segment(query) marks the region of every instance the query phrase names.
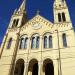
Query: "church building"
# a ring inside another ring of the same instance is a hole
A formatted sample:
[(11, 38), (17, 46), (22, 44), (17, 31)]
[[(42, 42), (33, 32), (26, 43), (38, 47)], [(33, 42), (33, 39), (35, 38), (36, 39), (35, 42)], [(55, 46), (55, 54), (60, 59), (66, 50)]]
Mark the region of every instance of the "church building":
[(32, 19), (28, 20), (26, 9), (26, 0), (24, 0), (18, 10), (16, 9), (11, 17), (11, 19), (7, 30), (2, 43), (1, 45), (0, 54), (0, 75), (75, 75), (75, 34), (73, 26), (71, 20), (68, 8), (66, 1), (67, 0), (54, 0), (53, 9), (54, 19), (54, 23), (46, 19), (40, 15), (39, 16), (39, 11)]

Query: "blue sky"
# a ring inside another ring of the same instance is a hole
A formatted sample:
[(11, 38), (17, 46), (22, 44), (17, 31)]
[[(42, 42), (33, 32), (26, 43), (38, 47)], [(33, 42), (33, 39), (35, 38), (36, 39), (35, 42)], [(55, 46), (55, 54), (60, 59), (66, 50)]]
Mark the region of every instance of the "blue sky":
[[(36, 15), (36, 11), (39, 10), (40, 11), (40, 15), (44, 17), (52, 22), (53, 22), (53, 4), (54, 0), (27, 0), (26, 8), (27, 12), (27, 15), (30, 20), (32, 18)], [(1, 43), (5, 33), (10, 21), (11, 16), (13, 13), (13, 12), (17, 7), (18, 9), (21, 4), (23, 0), (0, 0), (0, 45)], [(73, 25), (74, 27), (75, 25), (75, 0), (66, 0), (67, 2), (67, 3), (69, 10), (71, 18)]]

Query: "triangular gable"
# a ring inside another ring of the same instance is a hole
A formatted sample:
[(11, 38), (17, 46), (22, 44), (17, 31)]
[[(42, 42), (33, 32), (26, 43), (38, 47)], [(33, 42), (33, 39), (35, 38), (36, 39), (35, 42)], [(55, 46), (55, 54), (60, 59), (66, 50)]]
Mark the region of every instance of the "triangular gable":
[(41, 22), (45, 24), (46, 25), (51, 26), (49, 27), (53, 27), (53, 23), (49, 21), (43, 17), (39, 15), (37, 15), (30, 20), (24, 25), (22, 26), (24, 27), (29, 25), (33, 25)]

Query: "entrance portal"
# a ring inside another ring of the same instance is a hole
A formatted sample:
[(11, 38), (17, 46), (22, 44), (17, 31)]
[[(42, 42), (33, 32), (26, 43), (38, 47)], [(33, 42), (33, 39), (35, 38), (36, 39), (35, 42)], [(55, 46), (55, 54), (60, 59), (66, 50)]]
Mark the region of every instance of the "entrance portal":
[(29, 75), (38, 75), (38, 61), (36, 59), (32, 59), (29, 63), (28, 74)]
[(23, 59), (19, 59), (16, 63), (14, 73), (14, 75), (23, 75), (24, 71), (24, 60)]
[(54, 70), (53, 63), (50, 59), (46, 59), (43, 63), (43, 69), (45, 73), (45, 75), (54, 75)]

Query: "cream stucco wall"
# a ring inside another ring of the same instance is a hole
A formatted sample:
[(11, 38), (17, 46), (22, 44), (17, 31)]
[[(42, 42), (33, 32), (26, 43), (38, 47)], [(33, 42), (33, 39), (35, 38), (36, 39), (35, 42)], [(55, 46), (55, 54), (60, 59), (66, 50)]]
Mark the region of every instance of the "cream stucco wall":
[[(25, 63), (24, 64), (25, 66), (24, 71), (24, 75), (30, 75), (33, 73), (29, 72), (28, 73), (28, 68), (29, 64), (32, 59), (36, 59), (38, 62), (38, 75), (45, 75), (45, 73), (43, 71), (43, 64), (44, 60), (49, 59), (52, 61), (53, 61), (54, 71), (54, 75), (61, 75), (61, 74), (58, 73), (58, 69), (60, 72), (60, 64), (61, 66), (61, 71), (62, 75), (70, 75), (75, 75), (75, 70), (74, 72), (75, 68), (75, 35), (74, 30), (72, 26), (72, 22), (71, 24), (69, 13), (67, 8), (64, 10), (60, 11), (61, 13), (62, 11), (66, 12), (67, 22), (62, 23), (58, 23), (57, 12), (58, 14), (59, 10), (57, 10), (54, 8), (54, 18), (55, 22), (53, 23), (47, 20), (43, 17), (37, 14), (37, 15), (22, 26), (22, 27), (20, 26), (23, 18), (24, 16), (23, 14), (19, 15), (12, 16), (10, 23), (5, 35), (1, 46), (0, 55), (0, 71), (1, 75), (13, 75), (14, 66), (15, 66), (17, 60), (19, 59), (23, 59)], [(53, 47), (51, 48), (49, 48), (45, 49), (43, 45), (44, 43), (44, 36), (46, 33), (50, 33), (48, 34), (52, 36), (52, 43)], [(38, 48), (32, 49), (31, 47), (32, 37), (34, 34), (38, 34), (40, 38), (39, 48), (37, 49)], [(19, 49), (20, 41), (20, 39), (22, 35), (26, 35), (28, 38), (28, 44), (27, 49)], [(18, 24), (18, 27), (12, 28), (12, 23), (14, 19), (16, 19), (19, 18), (20, 20)], [(67, 47), (65, 47), (63, 46), (62, 35), (64, 32), (66, 35), (67, 43)], [(7, 49), (7, 47), (9, 40), (12, 36), (12, 44), (10, 49)], [(60, 62), (61, 60), (61, 64)], [(56, 13), (55, 11), (56, 10)]]
[[(17, 50), (16, 56), (15, 59), (16, 59), (15, 62), (15, 64), (17, 60), (22, 58), (25, 62), (25, 64), (26, 68), (24, 73), (25, 73), (28, 71), (26, 70), (28, 66), (27, 65), (29, 64), (30, 60), (35, 59), (33, 58), (37, 59), (37, 60), (39, 64), (39, 68), (41, 63), (41, 67), (42, 69), (43, 62), (44, 60), (49, 58), (50, 59), (53, 61), (54, 69), (54, 74), (57, 75), (58, 75), (58, 66), (59, 50), (60, 50), (61, 57), (61, 61), (62, 75), (72, 75), (70, 74), (74, 75), (75, 73), (74, 71), (75, 67), (74, 68), (75, 64), (74, 65), (75, 61), (75, 38), (74, 31), (71, 25), (71, 23), (69, 24), (65, 23), (60, 25), (61, 24), (57, 24), (53, 25), (54, 24), (48, 21), (42, 17), (38, 15), (36, 15), (36, 16), (24, 25), (21, 29), (20, 28), (16, 29), (17, 28), (12, 29), (8, 29), (7, 31), (8, 35), (3, 51), (0, 61), (0, 73), (2, 73), (2, 75), (8, 75), (10, 70), (12, 61), (15, 58), (13, 58), (15, 55), (16, 50)], [(44, 50), (43, 43), (43, 39), (44, 39), (43, 37), (45, 33), (50, 33), (51, 36), (52, 34), (53, 39), (52, 37), (53, 43), (53, 48), (45, 49)], [(17, 39), (23, 35), (25, 34), (27, 35), (29, 40), (27, 49), (21, 50), (19, 48), (19, 43), (17, 43), (16, 44)], [(31, 49), (31, 38), (33, 34), (37, 34), (35, 33), (39, 34), (40, 38), (40, 45), (39, 49)], [(66, 33), (67, 37), (67, 42), (68, 46), (67, 48), (63, 47), (62, 40), (62, 34), (65, 33)], [(8, 41), (12, 36), (13, 40), (12, 45), (10, 49), (6, 49), (8, 42)], [(39, 25), (39, 29), (38, 26), (36, 29), (35, 26), (33, 25), (37, 24)], [(44, 73), (41, 68), (41, 74), (44, 75)], [(19, 29), (20, 31), (20, 36), (18, 36), (18, 35)], [(58, 44), (58, 38), (59, 36), (59, 47)], [(17, 44), (18, 44), (18, 48), (15, 47), (17, 47)], [(58, 37), (57, 34), (59, 35)], [(58, 31), (58, 33), (56, 32)]]

